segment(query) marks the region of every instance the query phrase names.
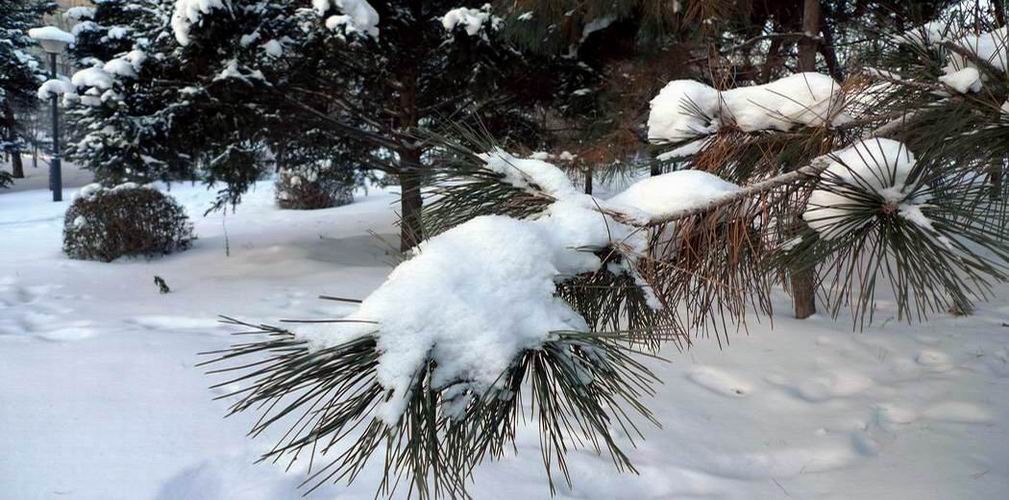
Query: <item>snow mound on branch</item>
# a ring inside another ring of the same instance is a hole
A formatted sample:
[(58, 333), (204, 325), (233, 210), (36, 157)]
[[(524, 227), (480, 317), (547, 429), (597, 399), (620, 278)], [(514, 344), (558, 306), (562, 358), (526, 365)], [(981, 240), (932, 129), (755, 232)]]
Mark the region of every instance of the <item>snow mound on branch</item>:
[[(925, 48), (947, 44), (957, 47), (968, 55), (992, 66), (997, 70), (1004, 71), (1009, 67), (1009, 31), (1004, 27), (988, 32), (976, 34), (965, 34), (961, 31), (954, 31), (950, 22), (941, 22), (937, 21), (925, 25), (907, 34), (897, 37), (898, 41)], [(945, 76), (938, 79), (961, 93), (979, 92), (982, 85), (980, 75), (973, 77), (977, 72), (976, 64), (972, 58), (953, 50), (948, 50), (946, 65), (943, 69)]]
[(522, 189), (534, 191), (541, 191), (558, 198), (578, 194), (578, 190), (574, 186), (569, 177), (561, 170), (547, 162), (537, 158), (517, 158), (497, 147), (494, 151), (478, 155), (486, 164), (486, 168), (503, 175), (505, 182)]
[[(556, 283), (571, 276), (600, 269), (602, 262), (593, 252), (605, 249), (614, 240), (630, 246), (641, 243), (633, 230), (599, 211), (593, 197), (574, 191), (562, 170), (539, 160), (517, 159), (499, 150), (484, 155), (488, 168), (505, 174), (508, 182), (530, 188), (533, 184), (550, 190), (558, 199), (536, 220), (521, 220), (503, 216), (480, 216), (421, 243), (411, 259), (399, 265), (382, 285), (362, 302), (357, 311), (345, 318), (359, 322), (304, 326), (295, 333), (319, 347), (336, 345), (369, 334), (375, 335), (380, 354), (376, 379), (391, 395), (378, 410), (378, 416), (391, 425), (396, 423), (406, 409), (417, 373), (433, 360), (432, 387), (478, 398), (498, 389), (501, 376), (523, 351), (537, 348), (552, 338), (552, 332), (589, 330), (585, 320), (556, 294)], [(466, 404), (457, 404), (450, 411), (461, 410)]]
[[(908, 183), (908, 178), (917, 160), (904, 144), (894, 140), (877, 138), (861, 141), (850, 147), (833, 153), (827, 158), (828, 165), (820, 178), (834, 185), (843, 185), (861, 192), (871, 192), (880, 196), (884, 203), (892, 205), (895, 213), (930, 232), (934, 231), (931, 221), (920, 211), (927, 201), (927, 196), (916, 195), (914, 183)], [(825, 239), (833, 239), (859, 229), (867, 220), (855, 225), (853, 215), (864, 210), (865, 202), (828, 186), (822, 186), (811, 193), (803, 217), (806, 222)]]
[(651, 219), (660, 218), (679, 211), (701, 207), (723, 196), (739, 191), (739, 186), (710, 173), (696, 170), (681, 170), (643, 179), (633, 184), (617, 195), (607, 200), (607, 207), (622, 210), (636, 210)]
[(126, 58), (114, 58), (105, 63), (102, 68), (107, 74), (131, 78), (135, 78), (137, 75), (137, 69)]
[(189, 44), (190, 40), (190, 31), (193, 25), (199, 24), (202, 20), (204, 15), (209, 14), (216, 9), (224, 9), (225, 7), (223, 0), (176, 0), (175, 5), (171, 19), (171, 25), (173, 33), (178, 43), (184, 46)]
[(718, 128), (712, 122), (717, 113), (719, 100), (717, 91), (708, 85), (691, 80), (675, 80), (666, 85), (650, 103), (651, 109), (648, 121), (648, 139), (654, 141), (662, 141), (677, 142), (713, 132)]
[(319, 16), (324, 16), (329, 11), (335, 8), (344, 14), (340, 15), (333, 15), (326, 18), (325, 25), (329, 30), (336, 30), (342, 26), (349, 33), (358, 33), (375, 38), (379, 37), (379, 16), (376, 10), (365, 0), (312, 0), (313, 7)]
[[(398, 421), (407, 406), (413, 381), (429, 357), (437, 364), (432, 376), (432, 387), (443, 388), (459, 384), (454, 390), (470, 389), (478, 397), (494, 389), (501, 375), (524, 350), (537, 348), (550, 338), (552, 331), (587, 331), (586, 321), (556, 294), (555, 281), (565, 276), (597, 269), (601, 262), (592, 253), (576, 250), (574, 243), (593, 243), (601, 247), (607, 243), (603, 215), (597, 212), (589, 215), (585, 209), (569, 205), (537, 221), (518, 220), (502, 216), (481, 216), (420, 244), (415, 257), (398, 266), (380, 288), (366, 298), (350, 318), (377, 323), (343, 324), (347, 327), (299, 333), (323, 346), (332, 345), (369, 333), (377, 333), (380, 356), (376, 375), (379, 382), (392, 396), (379, 410), (379, 416), (390, 425)], [(573, 234), (581, 235), (576, 242), (566, 239)], [(597, 237), (586, 241), (585, 234)]]
[[(956, 46), (961, 48), (978, 59), (985, 62), (1002, 71), (1006, 70), (1009, 65), (1007, 50), (1009, 46), (1009, 33), (1006, 26), (993, 31), (976, 35), (972, 34), (964, 36), (952, 42)], [(951, 51), (948, 57), (947, 73), (964, 68), (973, 67), (974, 63), (962, 55)]]
[(80, 21), (94, 18), (95, 12), (95, 8), (93, 7), (78, 6), (67, 9), (65, 15), (69, 20)]
[(381, 286), (364, 299), (356, 311), (339, 323), (314, 324), (297, 328), (295, 333), (317, 349), (333, 346), (373, 334), (379, 353), (376, 380), (390, 395), (375, 412), (386, 424), (395, 425), (408, 407), (419, 372), (433, 365), (431, 386), (455, 401), (446, 410), (451, 417), (465, 409), (468, 398), (509, 397), (501, 377), (524, 351), (536, 349), (553, 338), (556, 332), (590, 330), (585, 319), (557, 295), (556, 284), (579, 274), (601, 270), (603, 262), (595, 253), (611, 247), (624, 257), (619, 265), (607, 268), (604, 272), (629, 273), (642, 287), (652, 308), (662, 308), (634, 271), (632, 261), (648, 250), (644, 233), (613, 215), (609, 208), (653, 215), (701, 205), (740, 188), (711, 174), (697, 171), (674, 172), (639, 182), (607, 203), (577, 191), (564, 171), (540, 159), (517, 158), (500, 149), (480, 155), (486, 169), (503, 175), (502, 181), (525, 190), (548, 194), (556, 199), (537, 219), (520, 219), (497, 215), (477, 217), (419, 244), (412, 258), (396, 267)]
[(114, 83), (114, 79), (112, 75), (106, 71), (101, 67), (96, 66), (77, 71), (72, 77), (71, 82), (78, 87), (91, 87), (101, 89), (108, 89), (112, 87)]
[(945, 84), (957, 92), (962, 94), (967, 93), (976, 93), (980, 91), (982, 87), (981, 76), (976, 68), (968, 67), (957, 71), (952, 72), (938, 78), (940, 82)]
[(497, 21), (490, 13), (491, 4), (486, 4), (480, 9), (458, 7), (447, 12), (442, 18), (442, 24), (446, 31), (450, 32), (454, 31), (457, 27), (463, 28), (469, 36), (474, 36), (480, 31), (484, 24), (491, 20), (492, 27)]
[(893, 37), (899, 42), (925, 48), (942, 42), (947, 39), (953, 27), (952, 20), (936, 20), (914, 28), (904, 34)]
[(41, 41), (54, 41), (63, 42), (69, 44), (74, 43), (75, 39), (73, 35), (62, 30), (54, 26), (48, 26), (44, 27), (34, 28), (28, 30), (28, 35), (33, 39)]
[(58, 96), (76, 92), (76, 87), (68, 81), (60, 79), (50, 79), (45, 82), (38, 88), (37, 93), (38, 98), (42, 100), (49, 100), (54, 96)]
[(850, 120), (842, 111), (840, 85), (827, 75), (806, 72), (795, 74), (766, 84), (720, 91), (702, 83), (689, 80), (678, 80), (671, 82), (652, 100), (648, 124), (648, 138), (654, 142), (677, 142), (712, 133), (722, 126), (734, 125), (746, 132), (774, 129), (786, 132), (797, 125), (820, 126), (840, 124)]

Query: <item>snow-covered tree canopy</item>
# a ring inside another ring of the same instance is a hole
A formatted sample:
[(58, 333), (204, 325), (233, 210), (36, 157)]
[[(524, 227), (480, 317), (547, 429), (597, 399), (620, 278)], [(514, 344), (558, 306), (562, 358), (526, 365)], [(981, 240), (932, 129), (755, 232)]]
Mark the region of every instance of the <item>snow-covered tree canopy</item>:
[[(406, 184), (403, 214), (418, 213), (420, 188), (430, 146), (420, 129), (438, 130), (457, 123), (489, 126), (500, 139), (538, 146), (542, 124), (534, 119), (535, 106), (556, 97), (545, 74), (584, 73), (586, 69), (559, 57), (526, 58), (500, 39), (491, 11), (481, 3), (324, 0), (294, 2), (191, 0), (160, 2), (149, 0), (102, 1), (81, 25), (79, 36), (94, 48), (74, 52), (93, 83), (78, 86), (81, 103), (96, 108), (77, 111), (122, 127), (80, 127), (83, 136), (73, 154), (113, 178), (144, 179), (184, 176), (222, 184), (221, 204), (236, 202), (270, 159), (280, 168), (299, 167), (291, 162), (329, 157), (338, 169), (379, 171), (397, 176)], [(404, 223), (404, 246), (411, 246), (423, 229), (415, 216)], [(111, 86), (93, 77), (102, 72), (114, 77)], [(123, 138), (143, 136), (137, 148)], [(116, 44), (116, 52), (109, 53), (105, 38)], [(108, 161), (119, 152), (124, 161)], [(129, 54), (144, 54), (139, 63)], [(310, 156), (287, 153), (313, 151)]]
[[(43, 15), (52, 11), (55, 6), (48, 1), (36, 0), (2, 0), (0, 4), (0, 152), (17, 156), (13, 163), (19, 165), (23, 139), (23, 116), (37, 105), (35, 97), (37, 87), (45, 78), (45, 66), (30, 49), (37, 46), (38, 42), (28, 35), (28, 31), (41, 28)], [(0, 189), (10, 182), (9, 173), (0, 170)], [(49, 31), (43, 30), (42, 36)]]

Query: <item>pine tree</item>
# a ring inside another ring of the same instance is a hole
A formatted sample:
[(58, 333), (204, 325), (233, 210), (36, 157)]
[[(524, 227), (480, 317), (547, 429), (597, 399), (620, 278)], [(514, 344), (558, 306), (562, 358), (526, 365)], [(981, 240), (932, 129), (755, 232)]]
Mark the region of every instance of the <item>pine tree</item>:
[[(42, 25), (42, 17), (55, 9), (55, 4), (47, 0), (0, 0), (0, 85), (0, 151), (11, 157), (14, 178), (24, 177), (21, 153), (23, 146), (23, 127), (28, 114), (37, 106), (36, 90), (45, 77), (44, 66), (30, 50), (38, 44), (27, 35), (27, 30)], [(7, 173), (0, 171), (0, 187), (11, 181)]]
[[(499, 39), (495, 14), (474, 2), (471, 9), (449, 1), (318, 2), (308, 5), (249, 0), (228, 2), (156, 2), (160, 25), (151, 31), (131, 26), (130, 34), (144, 35), (146, 60), (138, 78), (114, 90), (124, 101), (161, 102), (164, 109), (131, 107), (127, 115), (156, 130), (157, 145), (135, 140), (128, 142), (147, 163), (127, 162), (136, 177), (156, 178), (171, 175), (224, 183), (220, 204), (236, 202), (272, 159), (285, 169), (298, 166), (291, 162), (329, 159), (333, 168), (383, 172), (401, 184), (402, 249), (413, 247), (423, 236), (421, 189), (429, 173), (429, 140), (420, 130), (445, 130), (448, 123), (482, 123), (505, 141), (536, 147), (538, 123), (532, 119), (535, 103), (554, 99), (548, 72), (585, 72), (579, 65), (556, 57), (524, 58)], [(93, 165), (100, 175), (122, 175), (114, 161), (104, 160)], [(99, 2), (97, 13), (112, 7), (144, 2)], [(95, 120), (107, 125), (118, 117), (109, 110)], [(100, 51), (86, 48), (78, 51), (79, 61)], [(105, 133), (82, 121), (91, 137)], [(125, 125), (116, 137), (130, 136)], [(109, 151), (108, 141), (101, 142), (101, 151)], [(79, 149), (96, 140), (81, 140)], [(100, 93), (93, 88), (79, 91)]]
[(93, 171), (98, 181), (113, 185), (129, 181), (173, 180), (183, 176), (192, 160), (185, 150), (179, 150), (172, 145), (173, 121), (184, 117), (185, 108), (180, 93), (159, 92), (151, 80), (157, 76), (157, 39), (170, 12), (168, 3), (155, 0), (98, 0), (94, 6), (75, 9), (71, 13), (79, 22), (74, 28), (76, 42), (69, 53), (79, 69), (71, 80), (73, 91), (64, 95), (70, 135), (67, 156), (83, 167)]
[(427, 205), (425, 218), (439, 230), (377, 290), (362, 300), (332, 298), (358, 304), (355, 312), (342, 319), (285, 328), (245, 325), (265, 338), (215, 353), (225, 372), (236, 370), (241, 387), (232, 411), (265, 409), (253, 432), (284, 422), (291, 428), (265, 457), (275, 459), (330, 451), (330, 461), (312, 469), (307, 485), (355, 478), (371, 457), (385, 453), (379, 493), (392, 495), (398, 484), (421, 497), (464, 497), (469, 472), (485, 458), (499, 458), (513, 444), (520, 414), (538, 419), (542, 457), (551, 482), (557, 469), (569, 483), (564, 454), (579, 444), (608, 452), (619, 469), (633, 470), (630, 459), (613, 440), (612, 429), (635, 430), (632, 415), (655, 421), (642, 402), (655, 378), (637, 360), (667, 341), (686, 348), (698, 334), (713, 333), (720, 341), (752, 315), (771, 315), (770, 293), (789, 269), (813, 270), (830, 314), (850, 309), (857, 329), (872, 324), (878, 292), (892, 291), (900, 320), (915, 321), (984, 299), (991, 282), (1009, 279), (1004, 168), (1009, 152), (1009, 88), (1006, 27), (990, 26), (977, 14), (909, 30), (886, 25), (866, 51), (848, 59), (843, 83), (815, 71), (795, 74), (761, 85), (716, 87), (691, 79), (670, 82), (651, 103), (647, 135), (661, 146), (668, 173), (646, 178), (606, 201), (580, 193), (564, 172), (540, 159), (511, 156), (478, 130), (436, 144), (435, 200)]

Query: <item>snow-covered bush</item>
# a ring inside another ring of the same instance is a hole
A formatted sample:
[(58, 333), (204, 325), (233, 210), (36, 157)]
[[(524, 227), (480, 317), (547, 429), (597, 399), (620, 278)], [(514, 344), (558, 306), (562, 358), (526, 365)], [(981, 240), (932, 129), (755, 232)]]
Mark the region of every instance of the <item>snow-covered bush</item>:
[(84, 186), (65, 214), (63, 250), (69, 256), (76, 259), (110, 261), (123, 256), (140, 256), (151, 257), (187, 249), (195, 238), (192, 225), (182, 206), (169, 196), (151, 188), (129, 183), (110, 188), (96, 184)]
[(335, 172), (324, 168), (302, 167), (282, 170), (277, 176), (275, 184), (277, 205), (283, 209), (309, 210), (335, 207), (352, 203), (354, 199), (353, 193), (356, 186), (352, 171), (341, 171)]

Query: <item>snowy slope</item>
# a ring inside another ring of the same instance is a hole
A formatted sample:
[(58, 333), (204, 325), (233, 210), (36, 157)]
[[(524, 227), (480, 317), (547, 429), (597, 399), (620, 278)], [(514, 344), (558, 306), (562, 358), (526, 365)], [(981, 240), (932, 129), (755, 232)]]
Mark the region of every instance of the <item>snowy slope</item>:
[[(272, 441), (245, 438), (252, 414), (222, 420), (227, 404), (205, 388), (214, 381), (194, 366), (197, 352), (223, 348), (233, 340), (215, 320), (217, 313), (268, 323), (283, 318), (331, 317), (347, 312), (340, 304), (314, 299), (319, 294), (361, 298), (381, 283), (394, 261), (379, 236), (394, 244), (392, 193), (371, 193), (350, 206), (308, 213), (273, 209), (271, 183), (261, 183), (234, 214), (201, 216), (213, 195), (198, 186), (175, 185), (172, 190), (194, 218), (199, 239), (191, 251), (154, 261), (130, 260), (106, 264), (66, 260), (59, 251), (63, 204), (50, 203), (46, 190), (0, 193), (0, 452), (0, 500), (51, 499), (268, 500), (300, 498), (298, 466), (286, 475), (280, 466), (251, 463)], [(650, 362), (665, 383), (650, 404), (665, 427), (643, 428), (648, 438), (629, 453), (642, 475), (618, 475), (606, 459), (585, 451), (571, 455), (574, 488), (560, 487), (558, 498), (602, 499), (751, 498), (997, 499), (1009, 497), (1009, 344), (1008, 288), (998, 289), (1000, 298), (968, 318), (942, 318), (923, 326), (899, 325), (882, 309), (875, 329), (853, 334), (848, 323), (816, 318), (800, 322), (777, 316), (773, 331), (765, 324), (752, 324), (749, 335), (737, 334), (725, 350), (702, 338), (690, 352), (664, 351), (669, 363)], [(519, 435), (519, 456), (478, 468), (472, 493), (476, 499), (548, 498), (533, 424)], [(351, 487), (340, 485), (321, 489), (309, 498), (372, 499), (378, 471), (372, 467)], [(152, 276), (162, 276), (174, 291), (160, 296)], [(225, 227), (231, 255), (225, 255)], [(782, 296), (779, 310), (789, 310)]]

